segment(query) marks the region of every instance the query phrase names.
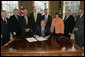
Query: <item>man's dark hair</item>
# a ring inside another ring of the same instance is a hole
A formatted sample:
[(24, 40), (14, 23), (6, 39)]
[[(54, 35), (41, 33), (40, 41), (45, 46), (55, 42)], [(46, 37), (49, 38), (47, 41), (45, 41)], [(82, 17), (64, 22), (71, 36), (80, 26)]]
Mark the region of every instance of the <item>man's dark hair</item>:
[(57, 12), (54, 14), (57, 15), (60, 17), (60, 14)]
[(81, 10), (85, 10), (82, 8), (78, 9)]
[(15, 12), (17, 10), (18, 12), (18, 9), (14, 9)]
[(43, 9), (46, 10), (48, 9)]

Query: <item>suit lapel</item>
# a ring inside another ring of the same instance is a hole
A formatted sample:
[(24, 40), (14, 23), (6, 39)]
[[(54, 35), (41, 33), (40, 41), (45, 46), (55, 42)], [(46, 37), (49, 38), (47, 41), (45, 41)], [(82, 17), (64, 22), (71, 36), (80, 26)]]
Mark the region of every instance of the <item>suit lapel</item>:
[(16, 15), (13, 15), (16, 21), (18, 22), (18, 21), (15, 16)]
[(44, 16), (44, 21), (45, 19), (45, 14)]
[(15, 15), (14, 16), (13, 14), (14, 18), (16, 18)]
[(45, 29), (44, 33), (46, 36), (46, 26)]
[(65, 21), (66, 17), (65, 15), (64, 21)]
[(33, 12), (32, 16), (33, 14), (33, 22), (36, 23), (35, 21), (34, 14)]
[[(49, 14), (47, 17), (47, 23), (49, 19)], [(45, 14), (44, 16), (44, 21), (45, 19)]]
[(24, 23), (26, 25), (25, 17), (23, 15)]
[(48, 16), (48, 18), (47, 23), (49, 19), (49, 14)]
[(68, 20), (70, 16), (66, 18), (66, 16), (64, 20), (64, 21)]
[(40, 36), (41, 34), (41, 25), (39, 29), (40, 29)]
[(4, 23), (3, 19), (1, 17), (1, 23)]

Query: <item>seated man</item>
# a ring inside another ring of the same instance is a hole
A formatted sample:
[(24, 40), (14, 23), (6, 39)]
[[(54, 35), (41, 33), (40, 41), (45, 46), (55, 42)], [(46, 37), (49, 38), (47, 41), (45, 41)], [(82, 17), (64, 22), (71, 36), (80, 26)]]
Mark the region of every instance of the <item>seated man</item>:
[(41, 36), (42, 37), (49, 38), (50, 36), (50, 28), (47, 27), (45, 21), (46, 20), (42, 20), (41, 22), (41, 26), (37, 27), (37, 32), (36, 33), (37, 37)]

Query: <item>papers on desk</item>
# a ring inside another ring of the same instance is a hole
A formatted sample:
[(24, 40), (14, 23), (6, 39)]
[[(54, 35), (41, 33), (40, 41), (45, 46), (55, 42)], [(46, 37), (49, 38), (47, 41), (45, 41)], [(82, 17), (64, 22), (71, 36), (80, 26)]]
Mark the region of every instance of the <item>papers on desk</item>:
[(27, 38), (25, 39), (29, 42), (36, 42), (37, 40), (36, 39), (32, 37), (33, 38)]
[(42, 41), (48, 40), (42, 37), (40, 37), (36, 38), (32, 37), (30, 38), (26, 38), (27, 41), (30, 42)]
[(48, 39), (41, 37), (37, 37), (39, 38), (35, 38), (39, 41), (44, 41)]

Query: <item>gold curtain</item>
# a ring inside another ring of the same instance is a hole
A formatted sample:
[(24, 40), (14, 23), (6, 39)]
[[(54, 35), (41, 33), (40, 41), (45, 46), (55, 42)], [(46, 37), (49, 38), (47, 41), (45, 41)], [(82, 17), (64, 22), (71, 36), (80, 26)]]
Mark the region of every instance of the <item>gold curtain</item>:
[(84, 9), (84, 1), (80, 1), (80, 8)]
[(58, 1), (49, 1), (49, 13), (52, 17), (53, 19), (55, 16), (55, 14), (58, 10), (58, 3), (57, 5)]
[[(60, 6), (59, 1), (49, 1), (49, 14), (54, 18), (55, 18), (55, 14), (56, 12), (60, 13), (59, 4)], [(63, 17), (63, 14), (62, 16), (63, 12), (63, 1), (61, 1), (61, 12), (60, 16)]]

